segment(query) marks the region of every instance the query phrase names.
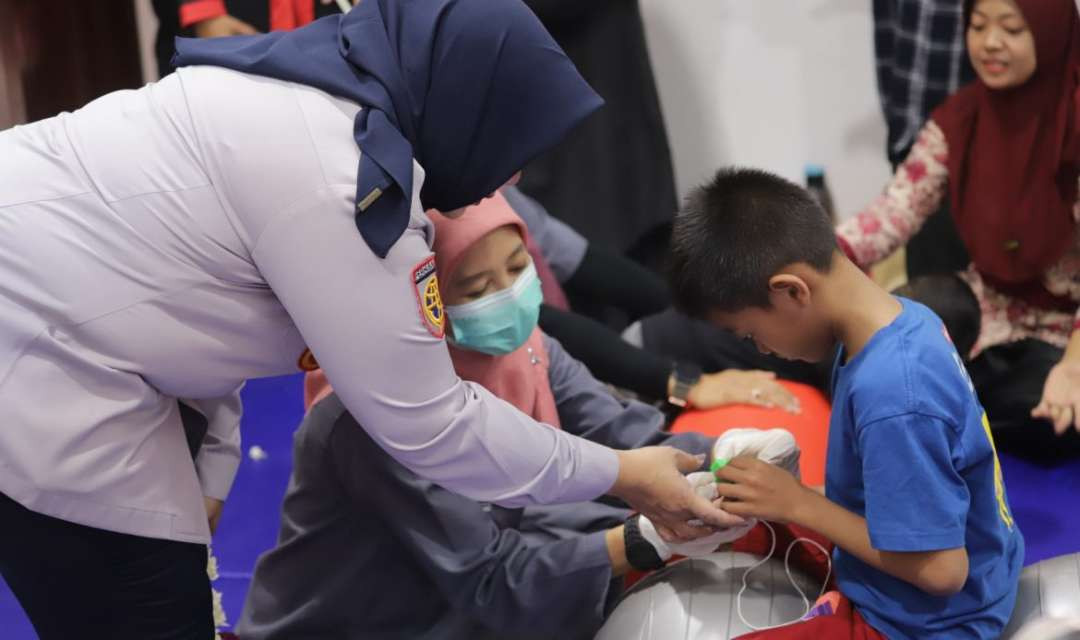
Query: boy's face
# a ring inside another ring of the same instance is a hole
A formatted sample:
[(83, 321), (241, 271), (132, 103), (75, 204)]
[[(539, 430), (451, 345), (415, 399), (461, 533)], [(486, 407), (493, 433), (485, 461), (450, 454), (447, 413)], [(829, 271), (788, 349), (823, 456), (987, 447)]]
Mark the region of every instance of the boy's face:
[(829, 357), (835, 344), (835, 337), (830, 325), (813, 305), (809, 289), (804, 282), (777, 282), (775, 277), (770, 290), (770, 306), (766, 308), (758, 307), (748, 307), (735, 312), (712, 311), (707, 314), (707, 320), (713, 324), (731, 331), (738, 337), (752, 340), (759, 351), (766, 354), (772, 354), (788, 360), (801, 360), (811, 362), (819, 362)]

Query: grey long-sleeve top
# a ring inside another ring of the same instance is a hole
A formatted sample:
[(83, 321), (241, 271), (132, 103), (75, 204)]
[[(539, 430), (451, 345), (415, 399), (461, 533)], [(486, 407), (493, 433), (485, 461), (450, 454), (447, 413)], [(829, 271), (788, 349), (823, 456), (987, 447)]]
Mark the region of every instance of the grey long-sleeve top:
[[(603, 620), (611, 593), (612, 573), (602, 530), (617, 524), (629, 512), (596, 503), (508, 510), (468, 500), (414, 475), (382, 452), (357, 424), (334, 394), (314, 407), (298, 431), (294, 442), (294, 470), (285, 500), (278, 546), (260, 557), (237, 630), (244, 640), (351, 638), (576, 637), (595, 631)], [(666, 443), (696, 454), (708, 452), (714, 440), (697, 434), (667, 435), (660, 412), (644, 404), (617, 400), (554, 340), (547, 338), (549, 377), (564, 430), (617, 449)]]

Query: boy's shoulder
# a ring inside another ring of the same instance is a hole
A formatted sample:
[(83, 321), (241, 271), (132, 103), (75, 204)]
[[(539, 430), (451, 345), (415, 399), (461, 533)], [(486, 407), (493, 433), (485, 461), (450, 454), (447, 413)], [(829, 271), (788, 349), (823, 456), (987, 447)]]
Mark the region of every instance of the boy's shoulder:
[(888, 418), (909, 414), (919, 414), (940, 418), (949, 424), (956, 424), (975, 400), (973, 385), (941, 319), (925, 306), (903, 298), (904, 309), (892, 324), (878, 332), (848, 366), (847, 395), (853, 406), (857, 426)]

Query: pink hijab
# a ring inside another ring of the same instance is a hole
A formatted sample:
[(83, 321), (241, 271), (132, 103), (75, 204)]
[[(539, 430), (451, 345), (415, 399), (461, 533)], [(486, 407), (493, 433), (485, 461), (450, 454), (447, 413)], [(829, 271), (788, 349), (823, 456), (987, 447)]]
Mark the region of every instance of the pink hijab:
[[(480, 384), (500, 398), (510, 403), (536, 420), (560, 428), (560, 423), (548, 376), (549, 361), (541, 330), (537, 327), (521, 347), (507, 355), (493, 356), (448, 345), (455, 370), (461, 378)], [(497, 194), (469, 208), (460, 218), (452, 220), (434, 211), (427, 212), (435, 227), (434, 251), (437, 269), (443, 282), (447, 282), (470, 247), (491, 232), (505, 226), (516, 227), (527, 247), (531, 244), (525, 224), (501, 194)], [(305, 379), (305, 410), (332, 391), (326, 377), (320, 369), (308, 373)], [(539, 272), (542, 262), (530, 251)]]

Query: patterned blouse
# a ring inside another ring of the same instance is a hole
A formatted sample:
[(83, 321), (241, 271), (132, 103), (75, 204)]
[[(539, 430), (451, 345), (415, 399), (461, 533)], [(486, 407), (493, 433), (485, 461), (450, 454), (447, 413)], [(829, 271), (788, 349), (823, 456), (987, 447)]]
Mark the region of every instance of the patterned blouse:
[[(858, 265), (867, 267), (883, 259), (908, 242), (947, 195), (947, 144), (943, 132), (932, 120), (923, 127), (910, 152), (883, 193), (862, 211), (839, 226), (837, 232), (842, 246)], [(1072, 316), (1061, 311), (1041, 309), (995, 290), (985, 282), (973, 263), (959, 275), (969, 284), (978, 300), (982, 311), (982, 324), (979, 337), (970, 356), (974, 357), (989, 347), (1033, 337), (1064, 348), (1072, 332), (1080, 328), (1080, 308)], [(1056, 295), (1070, 297), (1080, 307), (1080, 226), (1078, 226), (1076, 241), (1061, 259), (1044, 273), (1043, 281), (1047, 290)], [(1073, 214), (1080, 224), (1080, 201), (1074, 207)]]

